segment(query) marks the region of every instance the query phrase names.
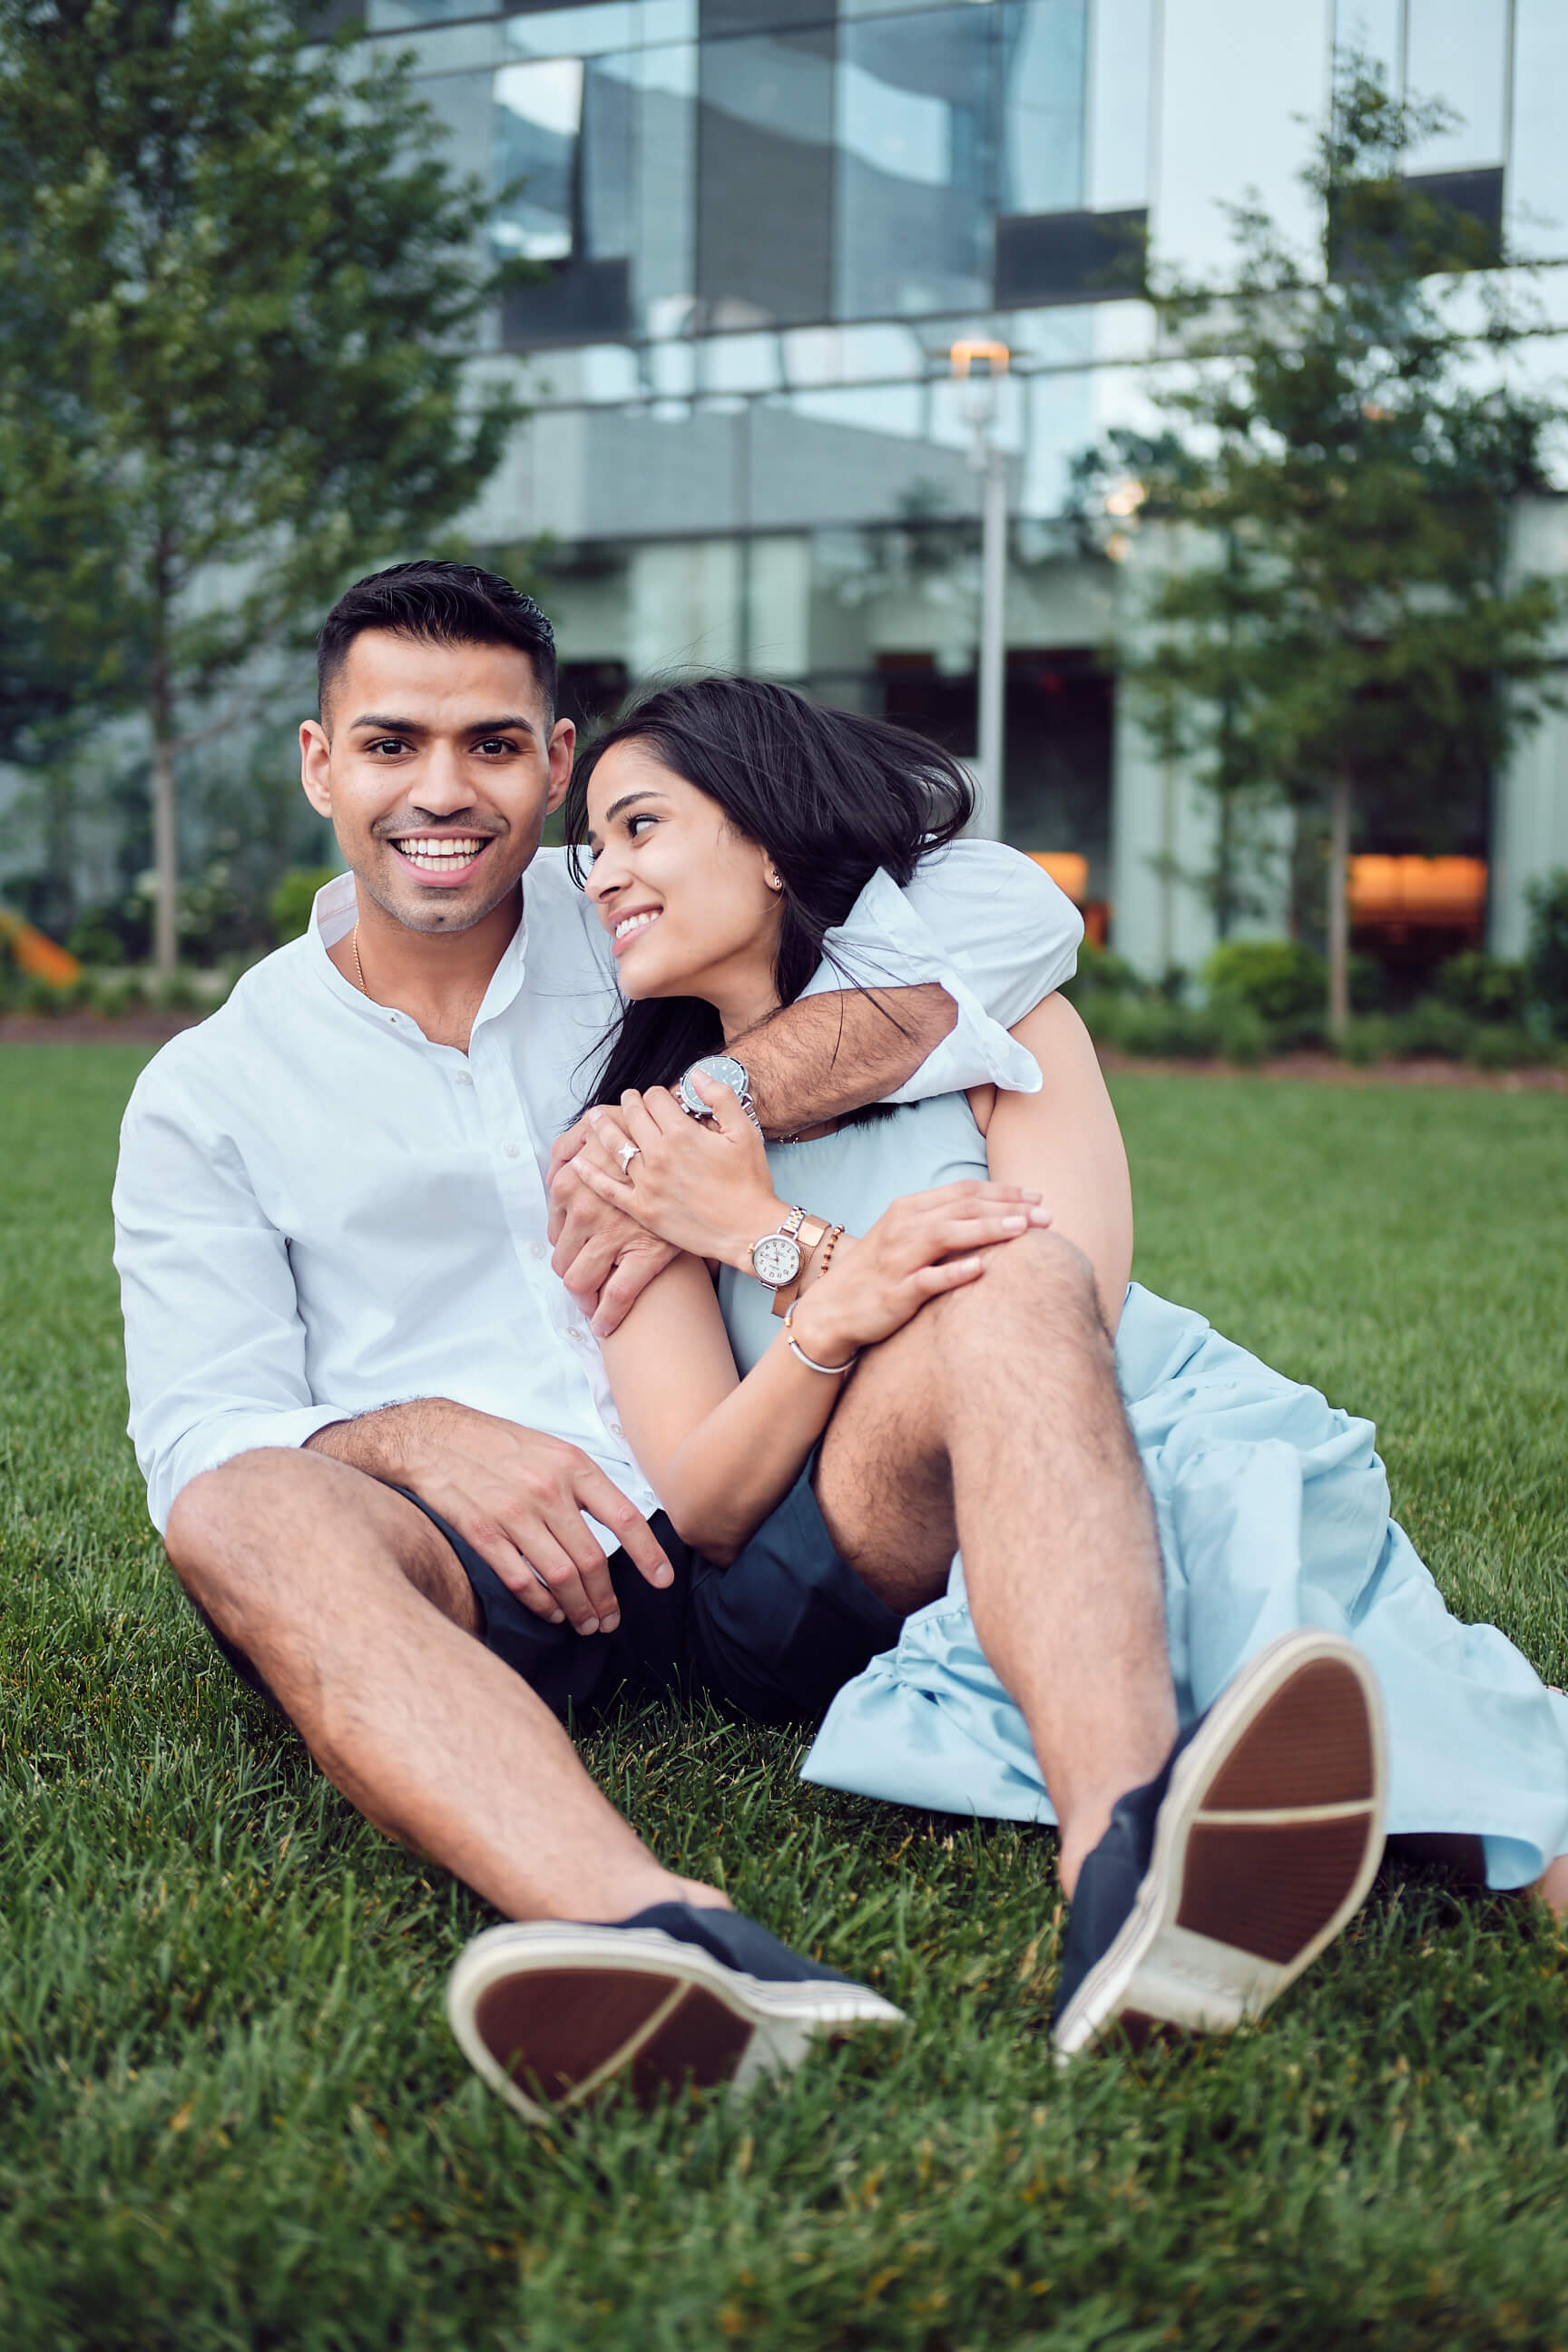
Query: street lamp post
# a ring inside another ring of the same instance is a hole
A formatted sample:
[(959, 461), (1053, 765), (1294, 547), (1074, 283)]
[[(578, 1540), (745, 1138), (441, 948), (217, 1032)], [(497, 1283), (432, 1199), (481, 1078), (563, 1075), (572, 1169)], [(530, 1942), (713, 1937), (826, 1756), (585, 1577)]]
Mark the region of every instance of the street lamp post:
[(995, 341), (958, 341), (950, 348), (951, 375), (971, 387), (964, 408), (973, 434), (971, 464), (982, 478), (982, 600), (978, 672), (978, 804), (973, 831), (988, 838), (1001, 838), (1004, 826), (1005, 761), (1005, 624), (1008, 483), (1006, 452), (994, 442), (997, 380), (1008, 372), (1011, 355), (1007, 345)]

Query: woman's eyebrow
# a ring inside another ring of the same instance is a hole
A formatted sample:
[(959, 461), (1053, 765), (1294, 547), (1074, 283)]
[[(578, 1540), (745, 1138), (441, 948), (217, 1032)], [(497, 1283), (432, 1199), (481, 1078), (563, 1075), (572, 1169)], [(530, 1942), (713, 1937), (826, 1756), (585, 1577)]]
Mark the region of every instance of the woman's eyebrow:
[(643, 787), (623, 795), (606, 810), (605, 820), (606, 825), (628, 807), (637, 802), (649, 798), (668, 798), (656, 788)]

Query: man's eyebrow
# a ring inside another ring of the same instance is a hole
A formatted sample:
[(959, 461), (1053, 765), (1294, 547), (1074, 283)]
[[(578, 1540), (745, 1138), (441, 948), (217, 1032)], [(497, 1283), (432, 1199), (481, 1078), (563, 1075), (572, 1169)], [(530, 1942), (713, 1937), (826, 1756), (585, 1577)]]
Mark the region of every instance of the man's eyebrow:
[(642, 787), (623, 795), (612, 803), (605, 813), (605, 821), (606, 824), (636, 802), (648, 798), (668, 798), (655, 787)]
[[(536, 724), (523, 714), (510, 714), (467, 723), (457, 731), (468, 736), (484, 736), (508, 731), (537, 732)], [(359, 715), (350, 724), (353, 729), (372, 729), (379, 731), (414, 736), (426, 735), (431, 730), (418, 722), (391, 715), (371, 713)]]

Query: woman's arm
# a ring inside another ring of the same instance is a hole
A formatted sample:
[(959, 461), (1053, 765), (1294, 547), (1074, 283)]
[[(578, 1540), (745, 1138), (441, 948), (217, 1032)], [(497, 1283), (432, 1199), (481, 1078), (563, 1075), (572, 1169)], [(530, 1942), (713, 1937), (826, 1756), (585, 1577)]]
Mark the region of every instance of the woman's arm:
[(718, 1565), (727, 1565), (757, 1526), (784, 1496), (827, 1423), (840, 1382), (805, 1369), (789, 1353), (784, 1332), (744, 1381), (739, 1378), (712, 1283), (702, 1261), (683, 1255), (648, 1286), (615, 1333), (601, 1344), (616, 1403), (631, 1448), (681, 1538)]
[(977, 1088), (971, 1098), (986, 1139), (988, 1164), (993, 1181), (1037, 1189), (1051, 1212), (1052, 1229), (1079, 1247), (1093, 1271), (1102, 1314), (1112, 1336), (1118, 1328), (1132, 1259), (1133, 1219), (1130, 1175), (1121, 1134), (1089, 1033), (1070, 1003), (1052, 994), (1017, 1023), (1010, 1034), (1028, 1049), (1042, 1072), (1042, 1088), (1032, 1095)]
[[(829, 1276), (809, 1286), (766, 1353), (743, 1381), (738, 1378), (713, 1288), (700, 1258), (685, 1255), (658, 1277), (603, 1347), (616, 1404), (632, 1449), (682, 1538), (718, 1564), (726, 1564), (787, 1492), (826, 1424), (839, 1392), (839, 1380), (802, 1362), (788, 1345), (791, 1336), (817, 1365), (847, 1367), (857, 1350), (903, 1326), (928, 1298), (977, 1278), (985, 1260), (976, 1253), (1047, 1219), (1019, 1190), (974, 1181), (896, 1202), (860, 1242), (840, 1241)], [(692, 1236), (705, 1249), (725, 1235), (768, 1232), (787, 1213), (773, 1197), (763, 1146), (731, 1097), (717, 1106), (719, 1128), (695, 1130), (679, 1111), (654, 1097), (626, 1098), (626, 1118), (642, 1152), (630, 1179), (611, 1176), (594, 1153), (586, 1178), (605, 1199), (667, 1189), (672, 1159), (685, 1220), (703, 1196), (714, 1231)]]

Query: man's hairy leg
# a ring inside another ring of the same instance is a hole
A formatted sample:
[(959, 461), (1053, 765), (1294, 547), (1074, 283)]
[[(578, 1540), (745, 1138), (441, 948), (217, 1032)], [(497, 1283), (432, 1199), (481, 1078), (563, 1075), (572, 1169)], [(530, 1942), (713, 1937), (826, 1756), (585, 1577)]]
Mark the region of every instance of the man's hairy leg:
[(523, 1682), (473, 1638), (478, 1614), (466, 1576), (437, 1528), (400, 1494), (318, 1453), (276, 1450), (246, 1454), (192, 1482), (177, 1498), (168, 1528), (168, 1553), (184, 1585), (226, 1637), (251, 1659), (305, 1740), (317, 1764), (357, 1809), (382, 1831), (441, 1864), (510, 1917), (616, 1920), (662, 1900), (726, 1906), (722, 1895), (665, 1871), (591, 1780), (562, 1727)]
[(891, 1608), (910, 1612), (943, 1590), (952, 1549), (962, 1548), (972, 1616), (985, 1655), (1023, 1711), (1061, 1824), (1060, 1874), (1069, 1895), (1119, 1797), (1162, 1769), (1178, 1728), (1164, 1627), (1163, 1574), (1152, 1506), (1116, 1383), (1113, 1357), (1087, 1264), (1069, 1242), (1039, 1233), (996, 1252), (980, 1280), (928, 1304), (906, 1328), (862, 1357), (830, 1423), (818, 1464), (817, 1496), (839, 1553)]

